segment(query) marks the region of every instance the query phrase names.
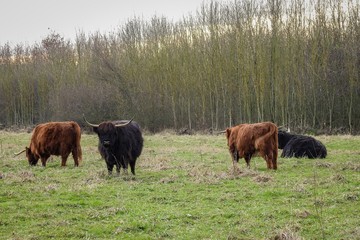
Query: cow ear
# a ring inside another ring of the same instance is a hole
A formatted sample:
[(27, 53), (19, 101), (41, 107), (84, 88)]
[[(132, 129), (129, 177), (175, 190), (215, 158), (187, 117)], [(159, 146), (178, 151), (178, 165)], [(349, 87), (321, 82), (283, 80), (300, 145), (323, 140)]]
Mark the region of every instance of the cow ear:
[(93, 127), (93, 131), (96, 133), (98, 133), (98, 127)]

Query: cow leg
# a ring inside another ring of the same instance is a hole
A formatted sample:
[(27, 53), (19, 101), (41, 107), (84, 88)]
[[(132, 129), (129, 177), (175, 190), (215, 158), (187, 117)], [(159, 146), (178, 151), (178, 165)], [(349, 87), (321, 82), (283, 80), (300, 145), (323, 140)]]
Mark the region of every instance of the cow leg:
[(41, 157), (42, 166), (45, 167), (46, 167), (47, 157)]
[(134, 162), (133, 160), (129, 162), (132, 174), (135, 175), (135, 160)]
[(272, 156), (266, 155), (265, 158), (266, 164), (267, 162), (267, 167), (268, 169), (272, 169)]
[(128, 159), (124, 156), (122, 156), (122, 162), (121, 163), (124, 170), (124, 174), (126, 174), (127, 176), (128, 172)]
[(115, 164), (116, 168), (116, 172), (118, 177), (120, 175), (120, 171), (122, 164), (121, 160), (120, 162), (119, 160), (115, 155), (111, 153), (111, 156), (107, 156), (109, 157), (109, 160), (107, 160), (108, 168), (109, 171), (109, 164), (111, 168), (111, 173), (112, 171), (112, 170)]
[(120, 166), (124, 169), (124, 175), (127, 175), (127, 167), (126, 160), (125, 156), (121, 156), (121, 161), (119, 162)]
[(231, 155), (232, 156), (233, 166), (233, 170), (234, 174), (238, 171), (238, 167), (237, 164), (239, 157), (238, 153), (236, 149), (234, 149)]
[(267, 155), (268, 167), (270, 169), (277, 170), (277, 149), (271, 152)]
[(265, 160), (267, 165), (267, 169), (271, 169), (272, 168), (271, 165), (272, 164), (268, 153), (264, 152), (260, 152), (260, 156)]
[(250, 170), (250, 162), (252, 155), (250, 154), (246, 154), (244, 158), (246, 162), (248, 170), (249, 168)]
[(112, 173), (114, 165), (110, 164), (107, 163), (108, 174), (111, 175), (112, 175)]
[(50, 156), (51, 155), (45, 154), (44, 155), (40, 155), (41, 160), (43, 168), (44, 167), (46, 166), (46, 163), (48, 159)]
[(273, 170), (277, 170), (277, 162), (276, 158), (272, 158), (272, 168)]
[(120, 171), (121, 167), (119, 163), (116, 163), (116, 168), (117, 176), (121, 175), (120, 174)]
[(273, 153), (274, 152), (271, 152), (269, 153), (264, 156), (263, 157), (267, 163), (267, 167), (268, 169), (272, 169), (276, 170), (277, 169), (276, 158)]
[(75, 147), (72, 151), (72, 155), (74, 160), (74, 164), (76, 167), (79, 166), (79, 159), (77, 147), (76, 149)]
[(270, 169), (274, 168), (272, 166), (272, 158), (269, 158), (269, 156), (266, 160), (267, 164), (267, 168)]
[(276, 170), (277, 170), (277, 161), (278, 153), (278, 149), (274, 149), (273, 153), (272, 160), (273, 169)]
[(66, 166), (66, 162), (67, 162), (68, 155), (60, 157), (62, 158), (61, 166), (63, 167)]

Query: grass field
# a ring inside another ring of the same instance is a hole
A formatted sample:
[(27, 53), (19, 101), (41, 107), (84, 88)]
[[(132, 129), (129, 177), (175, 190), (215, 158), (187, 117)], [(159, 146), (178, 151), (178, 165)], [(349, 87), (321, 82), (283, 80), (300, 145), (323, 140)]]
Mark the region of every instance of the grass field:
[(67, 167), (61, 167), (59, 157), (52, 157), (45, 169), (39, 165), (31, 168), (23, 155), (14, 157), (14, 153), (19, 151), (29, 144), (30, 133), (18, 133), (0, 132), (0, 239), (360, 239), (360, 136), (321, 136), (315, 137), (324, 143), (328, 151), (328, 158), (320, 160), (300, 159), (278, 159), (278, 171), (268, 171), (262, 158), (252, 158), (251, 169), (246, 169), (244, 159), (240, 160), (241, 173), (235, 176), (232, 171), (232, 165), (224, 136), (199, 135), (183, 136), (167, 133), (144, 136), (145, 141), (143, 153), (138, 160), (136, 168), (137, 174), (134, 179), (130, 176), (108, 177), (104, 162), (97, 151), (97, 135), (82, 135), (83, 162), (80, 167), (74, 167), (73, 158), (68, 158)]

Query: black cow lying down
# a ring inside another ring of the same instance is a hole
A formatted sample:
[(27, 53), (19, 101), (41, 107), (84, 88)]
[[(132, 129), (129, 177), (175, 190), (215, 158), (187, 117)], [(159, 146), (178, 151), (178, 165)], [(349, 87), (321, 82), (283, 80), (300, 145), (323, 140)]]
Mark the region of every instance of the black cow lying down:
[(292, 134), (282, 130), (278, 130), (278, 145), (279, 149), (283, 149), (281, 157), (287, 158), (294, 157), (299, 158), (306, 157), (311, 159), (316, 158), (325, 158), (327, 155), (327, 151), (325, 146), (321, 142), (317, 140), (312, 137), (308, 136)]

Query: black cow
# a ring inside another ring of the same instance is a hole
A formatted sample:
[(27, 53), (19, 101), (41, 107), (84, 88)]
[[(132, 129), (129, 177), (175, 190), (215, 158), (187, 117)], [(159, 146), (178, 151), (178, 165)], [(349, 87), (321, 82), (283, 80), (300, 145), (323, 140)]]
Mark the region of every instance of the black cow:
[(113, 167), (116, 166), (116, 170), (118, 175), (120, 174), (120, 168), (122, 167), (127, 174), (128, 164), (130, 164), (131, 171), (134, 176), (135, 174), (135, 166), (136, 160), (140, 155), (142, 151), (143, 145), (143, 139), (140, 127), (136, 122), (131, 120), (127, 121), (109, 121), (103, 122), (98, 125), (89, 123), (84, 117), (85, 122), (89, 125), (93, 127), (93, 131), (98, 135), (99, 139), (99, 143), (98, 147), (101, 155), (105, 160), (106, 162), (109, 175), (112, 174)]
[(311, 159), (316, 158), (325, 158), (327, 155), (327, 151), (325, 146), (321, 142), (317, 140), (312, 137), (308, 136), (292, 134), (282, 130), (278, 130), (278, 145), (279, 149), (283, 149), (281, 157), (287, 158), (294, 157), (299, 158), (306, 157)]

